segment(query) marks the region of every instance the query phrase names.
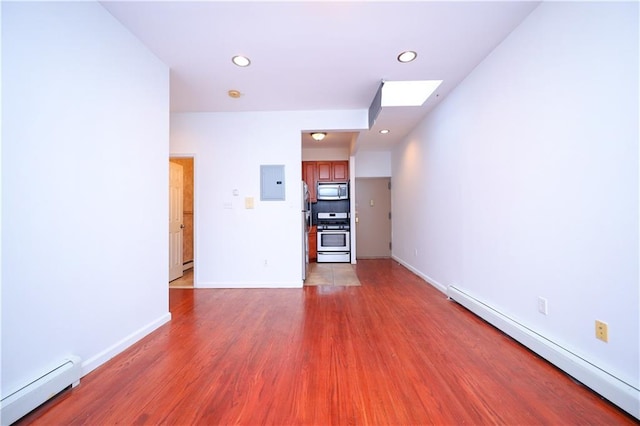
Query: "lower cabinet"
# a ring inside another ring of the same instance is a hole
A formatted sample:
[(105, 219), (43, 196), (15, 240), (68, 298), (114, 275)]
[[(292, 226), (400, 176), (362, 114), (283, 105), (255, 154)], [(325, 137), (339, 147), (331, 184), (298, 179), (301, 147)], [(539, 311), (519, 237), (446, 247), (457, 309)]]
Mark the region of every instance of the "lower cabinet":
[(317, 230), (316, 226), (312, 226), (309, 233), (309, 260), (312, 261), (316, 261), (317, 259)]

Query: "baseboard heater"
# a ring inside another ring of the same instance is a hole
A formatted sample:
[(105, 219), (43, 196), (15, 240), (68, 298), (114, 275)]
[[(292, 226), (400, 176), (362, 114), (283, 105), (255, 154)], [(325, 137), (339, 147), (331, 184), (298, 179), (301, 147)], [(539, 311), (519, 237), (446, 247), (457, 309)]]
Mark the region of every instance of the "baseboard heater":
[(447, 290), (448, 297), (502, 331), (582, 383), (635, 417), (640, 419), (640, 390), (603, 370), (588, 361), (558, 345), (532, 330), (521, 324), (454, 286), (450, 286)]
[(75, 356), (69, 356), (57, 367), (28, 384), (22, 388), (2, 399), (0, 405), (0, 422), (2, 426), (8, 426), (27, 414), (51, 398), (70, 386), (74, 387), (78, 385), (81, 377), (81, 359)]

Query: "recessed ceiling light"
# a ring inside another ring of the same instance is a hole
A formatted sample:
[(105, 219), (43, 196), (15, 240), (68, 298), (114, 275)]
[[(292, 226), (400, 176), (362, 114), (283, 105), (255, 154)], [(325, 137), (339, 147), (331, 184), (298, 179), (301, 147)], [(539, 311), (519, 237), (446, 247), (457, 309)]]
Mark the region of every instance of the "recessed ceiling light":
[(386, 134), (390, 133), (390, 130), (386, 129), (383, 129), (378, 132), (382, 134)]
[(407, 63), (412, 61), (416, 59), (417, 55), (418, 54), (414, 51), (405, 51), (398, 55), (397, 60), (402, 63)]
[(245, 57), (246, 56), (237, 55), (232, 58), (232, 62), (236, 65), (240, 67), (245, 67), (249, 66), (251, 62), (249, 58)]
[(315, 133), (311, 133), (311, 136), (314, 140), (319, 141), (323, 140), (326, 136), (326, 133), (322, 132), (313, 132)]
[(228, 96), (235, 99), (239, 98), (241, 96), (241, 92), (237, 90), (229, 90), (228, 92)]
[(437, 88), (442, 82), (442, 80), (420, 80), (416, 81), (384, 81), (382, 89), (381, 107), (404, 106), (421, 106), (427, 99)]

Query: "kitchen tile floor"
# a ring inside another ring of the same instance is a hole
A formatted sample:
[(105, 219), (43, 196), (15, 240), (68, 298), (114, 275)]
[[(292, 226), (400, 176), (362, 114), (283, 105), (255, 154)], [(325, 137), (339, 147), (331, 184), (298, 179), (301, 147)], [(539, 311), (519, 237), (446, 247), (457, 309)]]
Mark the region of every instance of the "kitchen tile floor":
[(360, 286), (361, 284), (356, 275), (355, 272), (354, 266), (348, 263), (317, 263), (313, 262), (309, 264), (308, 275), (304, 283), (305, 286), (318, 286), (322, 285), (335, 286)]

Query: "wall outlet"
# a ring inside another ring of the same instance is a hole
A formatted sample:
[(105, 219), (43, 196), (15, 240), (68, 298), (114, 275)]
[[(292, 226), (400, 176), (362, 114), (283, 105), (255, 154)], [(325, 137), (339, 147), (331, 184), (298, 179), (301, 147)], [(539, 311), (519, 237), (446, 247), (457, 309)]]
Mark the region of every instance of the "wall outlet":
[(539, 297), (538, 300), (538, 311), (542, 314), (547, 315), (548, 313), (548, 303), (547, 299), (543, 298), (544, 297)]
[(605, 342), (608, 342), (608, 324), (604, 322), (597, 320), (595, 322), (595, 332), (596, 338)]

